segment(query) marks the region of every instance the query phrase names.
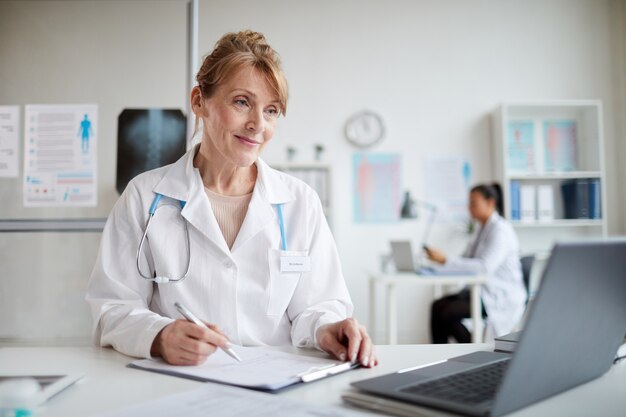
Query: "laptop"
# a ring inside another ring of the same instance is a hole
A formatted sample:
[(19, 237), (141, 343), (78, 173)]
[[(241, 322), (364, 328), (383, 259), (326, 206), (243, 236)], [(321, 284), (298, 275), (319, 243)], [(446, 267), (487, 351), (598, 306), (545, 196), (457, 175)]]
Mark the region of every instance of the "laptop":
[(414, 255), (410, 241), (391, 241), (390, 243), (392, 251), (392, 256), (397, 272), (415, 272), (419, 269), (415, 260)]
[(354, 387), (365, 392), (413, 404), (469, 416), (501, 416), (599, 377), (611, 367), (617, 349), (623, 342), (626, 326), (626, 241), (556, 244), (543, 275), (539, 290), (514, 353), (488, 352), (477, 352), (453, 358), (431, 366), (410, 369), (354, 383)]
[(392, 256), (397, 272), (411, 272), (423, 275), (444, 275), (448, 276), (457, 275), (461, 275), (465, 276), (470, 275), (475, 275), (477, 271), (455, 268), (451, 268), (446, 266), (426, 265), (420, 265), (415, 259), (413, 249), (410, 241), (391, 241)]

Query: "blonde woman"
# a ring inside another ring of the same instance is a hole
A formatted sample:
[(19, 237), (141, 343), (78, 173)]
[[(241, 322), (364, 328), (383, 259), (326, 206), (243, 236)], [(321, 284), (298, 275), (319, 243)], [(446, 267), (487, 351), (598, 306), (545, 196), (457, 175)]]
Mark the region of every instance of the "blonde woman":
[[(192, 109), (202, 136), (201, 142), (174, 164), (144, 173), (132, 180), (111, 212), (103, 233), (99, 255), (91, 277), (87, 294), (95, 322), (95, 341), (102, 346), (109, 345), (128, 355), (143, 357), (159, 356), (172, 365), (192, 365), (201, 363), (219, 347), (227, 348), (230, 343), (249, 346), (268, 345), (291, 345), (321, 349), (342, 360), (358, 361), (365, 366), (374, 366), (377, 362), (370, 339), (364, 327), (351, 317), (353, 308), (342, 273), (336, 246), (324, 216), (318, 196), (304, 183), (269, 167), (259, 156), (271, 140), (280, 117), (286, 114), (288, 93), (287, 83), (277, 54), (259, 32), (246, 31), (224, 35), (203, 62), (190, 95)], [(179, 318), (173, 302), (179, 302), (208, 323), (209, 330)], [(148, 226), (149, 212), (155, 212)]]

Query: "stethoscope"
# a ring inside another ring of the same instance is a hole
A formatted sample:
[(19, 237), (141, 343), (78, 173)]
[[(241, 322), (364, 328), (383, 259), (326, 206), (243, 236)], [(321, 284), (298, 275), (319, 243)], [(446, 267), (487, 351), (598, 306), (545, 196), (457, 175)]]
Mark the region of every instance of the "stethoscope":
[[(140, 262), (142, 250), (151, 222), (158, 207), (160, 201), (164, 196), (161, 194), (157, 193), (149, 209), (149, 216), (138, 248), (136, 260), (137, 269), (142, 278), (160, 284), (172, 282), (179, 282), (186, 278), (190, 269), (190, 259), (191, 255), (190, 250), (190, 240), (187, 222), (183, 217), (186, 236), (187, 258), (187, 265), (184, 274), (178, 278), (171, 278), (164, 276), (156, 276), (156, 270), (152, 276), (144, 274), (141, 269), (141, 264)], [(287, 251), (286, 241), (286, 237), (283, 217), (282, 204), (276, 204), (278, 216), (281, 238), (281, 248), (283, 251)], [(180, 200), (175, 200), (179, 203), (181, 212), (187, 202)]]

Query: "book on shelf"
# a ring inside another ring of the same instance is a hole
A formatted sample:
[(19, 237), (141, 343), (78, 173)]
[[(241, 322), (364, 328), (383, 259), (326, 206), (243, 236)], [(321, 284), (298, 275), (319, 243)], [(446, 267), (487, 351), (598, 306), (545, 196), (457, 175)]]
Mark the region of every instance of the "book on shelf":
[(540, 222), (550, 222), (554, 220), (554, 191), (552, 185), (538, 185), (537, 188), (537, 217)]
[(500, 336), (494, 339), (494, 350), (498, 352), (508, 352), (506, 353), (514, 352), (518, 341), (522, 331), (518, 331)]
[(520, 218), (521, 222), (528, 223), (534, 223), (536, 220), (536, 187), (533, 185), (520, 185)]
[(534, 130), (534, 123), (531, 121), (513, 121), (508, 124), (508, 137), (507, 141), (508, 157), (508, 167), (510, 171), (529, 172), (535, 171)]
[(577, 169), (577, 129), (576, 122), (572, 120), (557, 120), (553, 121), (544, 121), (544, 169), (547, 171), (572, 171)]

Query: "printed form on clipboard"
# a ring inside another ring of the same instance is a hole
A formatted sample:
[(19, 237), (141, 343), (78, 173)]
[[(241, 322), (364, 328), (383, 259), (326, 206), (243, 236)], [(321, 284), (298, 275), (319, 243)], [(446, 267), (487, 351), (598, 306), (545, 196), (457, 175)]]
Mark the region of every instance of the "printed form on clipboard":
[(210, 355), (205, 363), (197, 366), (178, 366), (170, 365), (159, 359), (145, 359), (132, 362), (129, 367), (197, 380), (205, 382), (209, 381), (258, 390), (269, 391), (275, 391), (295, 384), (310, 382), (350, 370), (360, 365), (341, 361), (284, 352), (269, 348), (261, 347), (245, 347), (235, 346), (238, 355), (242, 358), (242, 362), (236, 362), (219, 348), (214, 354)]

